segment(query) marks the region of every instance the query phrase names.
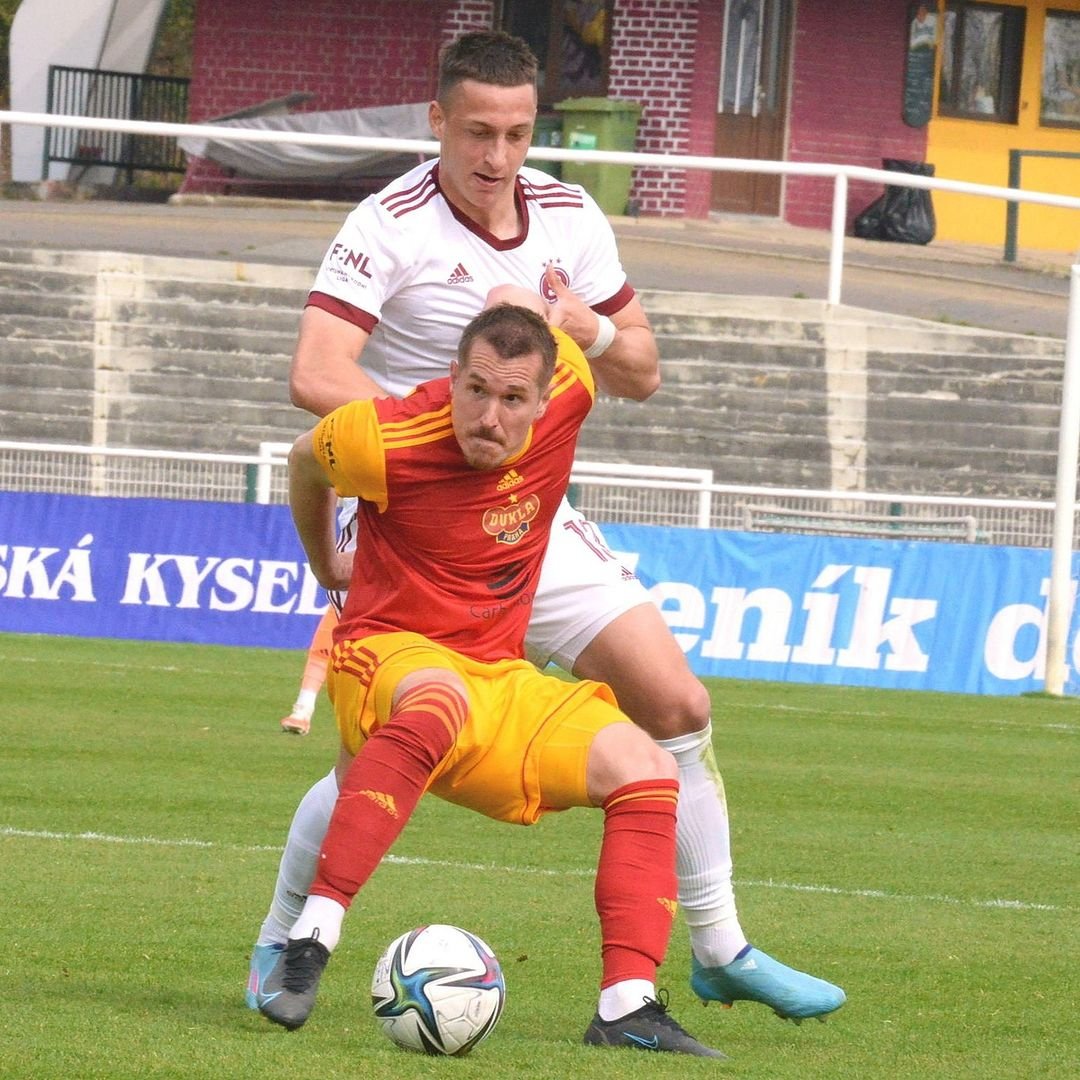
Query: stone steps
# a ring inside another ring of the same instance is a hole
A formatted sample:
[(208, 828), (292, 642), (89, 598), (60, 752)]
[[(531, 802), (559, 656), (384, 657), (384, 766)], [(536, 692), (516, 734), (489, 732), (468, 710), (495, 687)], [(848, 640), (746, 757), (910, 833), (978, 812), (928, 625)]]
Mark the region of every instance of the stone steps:
[[(649, 291), (639, 294), (658, 338), (664, 385), (646, 404), (601, 397), (581, 436), (580, 459), (711, 468), (722, 482), (781, 485), (1048, 498), (1052, 494), (1064, 348), (1061, 341), (975, 330), (847, 308), (831, 309), (821, 301)], [(288, 402), (287, 371), (312, 271), (307, 268), (91, 252), (0, 250), (0, 431), (4, 437), (191, 450), (252, 452), (262, 440), (289, 441), (312, 421)]]

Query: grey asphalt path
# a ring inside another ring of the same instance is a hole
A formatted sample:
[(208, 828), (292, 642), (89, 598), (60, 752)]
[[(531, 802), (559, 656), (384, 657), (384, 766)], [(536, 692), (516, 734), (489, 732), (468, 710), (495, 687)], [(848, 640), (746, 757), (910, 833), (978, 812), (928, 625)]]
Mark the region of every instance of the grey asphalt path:
[[(0, 246), (109, 250), (311, 266), (313, 272), (349, 207), (332, 203), (212, 201), (176, 204), (144, 204), (100, 201), (44, 201), (0, 200)], [(1000, 249), (937, 242), (921, 247), (846, 238), (842, 302), (879, 311), (1010, 332), (1065, 337), (1071, 255), (1021, 251), (1016, 264), (1004, 263)], [(825, 298), (827, 290), (829, 234), (822, 230), (799, 229), (771, 219), (726, 217), (705, 222), (612, 218), (629, 278), (639, 288), (765, 296)]]

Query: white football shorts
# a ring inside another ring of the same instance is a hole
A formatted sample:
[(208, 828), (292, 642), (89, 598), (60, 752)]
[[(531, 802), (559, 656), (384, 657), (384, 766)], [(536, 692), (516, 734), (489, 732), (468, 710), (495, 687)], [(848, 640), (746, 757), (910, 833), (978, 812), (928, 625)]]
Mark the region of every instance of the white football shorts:
[[(609, 549), (598, 527), (573, 508), (564, 497), (556, 513), (527, 632), (526, 647), (528, 659), (541, 669), (551, 662), (571, 674), (579, 655), (598, 633), (623, 613), (653, 600), (630, 568)], [(342, 499), (339, 508), (339, 550), (349, 551), (356, 548), (356, 499)], [(344, 593), (329, 593), (330, 599), (340, 614)]]

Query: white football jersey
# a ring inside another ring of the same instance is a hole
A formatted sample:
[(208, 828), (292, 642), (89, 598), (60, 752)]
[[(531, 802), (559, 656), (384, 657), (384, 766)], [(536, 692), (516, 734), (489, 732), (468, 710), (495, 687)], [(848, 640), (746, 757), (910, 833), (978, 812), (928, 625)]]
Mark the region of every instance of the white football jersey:
[(347, 218), (325, 256), (308, 300), (371, 332), (360, 359), (363, 369), (390, 394), (401, 397), (422, 381), (447, 375), (464, 325), (481, 310), (490, 288), (508, 282), (548, 294), (542, 277), (548, 261), (571, 290), (601, 314), (610, 315), (624, 307), (634, 295), (620, 264), (614, 235), (603, 212), (581, 186), (562, 183), (543, 171), (527, 167), (519, 171), (516, 196), (523, 226), (517, 238), (499, 240), (453, 208), (443, 196), (438, 181), (438, 161), (417, 166), (359, 204)]

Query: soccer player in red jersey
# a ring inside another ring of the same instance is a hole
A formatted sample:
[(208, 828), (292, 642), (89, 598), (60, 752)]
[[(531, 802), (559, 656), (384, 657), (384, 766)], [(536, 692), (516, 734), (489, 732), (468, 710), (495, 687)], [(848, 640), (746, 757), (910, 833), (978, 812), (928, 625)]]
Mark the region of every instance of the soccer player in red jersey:
[[(665, 952), (676, 908), (675, 841), (677, 767), (673, 758), (619, 712), (608, 686), (587, 680), (571, 683), (543, 674), (524, 658), (526, 629), (552, 522), (569, 480), (577, 434), (593, 402), (594, 381), (586, 359), (574, 342), (526, 307), (502, 303), (489, 307), (466, 326), (449, 378), (422, 384), (406, 398), (357, 401), (335, 410), (297, 441), (290, 456), (290, 506), (312, 570), (324, 587), (349, 589), (334, 639), (328, 686), (343, 744), (336, 769), (340, 790), (307, 900), (272, 968), (257, 990), (260, 1012), (290, 1029), (305, 1023), (347, 909), (401, 831), (425, 790), (501, 821), (530, 825), (546, 813), (575, 806), (603, 807), (605, 822), (595, 889), (602, 939), (602, 979), (597, 1013), (585, 1032), (585, 1042), (723, 1058), (684, 1031), (658, 997), (654, 977)], [(335, 523), (337, 496), (356, 496), (363, 557), (338, 551)]]

